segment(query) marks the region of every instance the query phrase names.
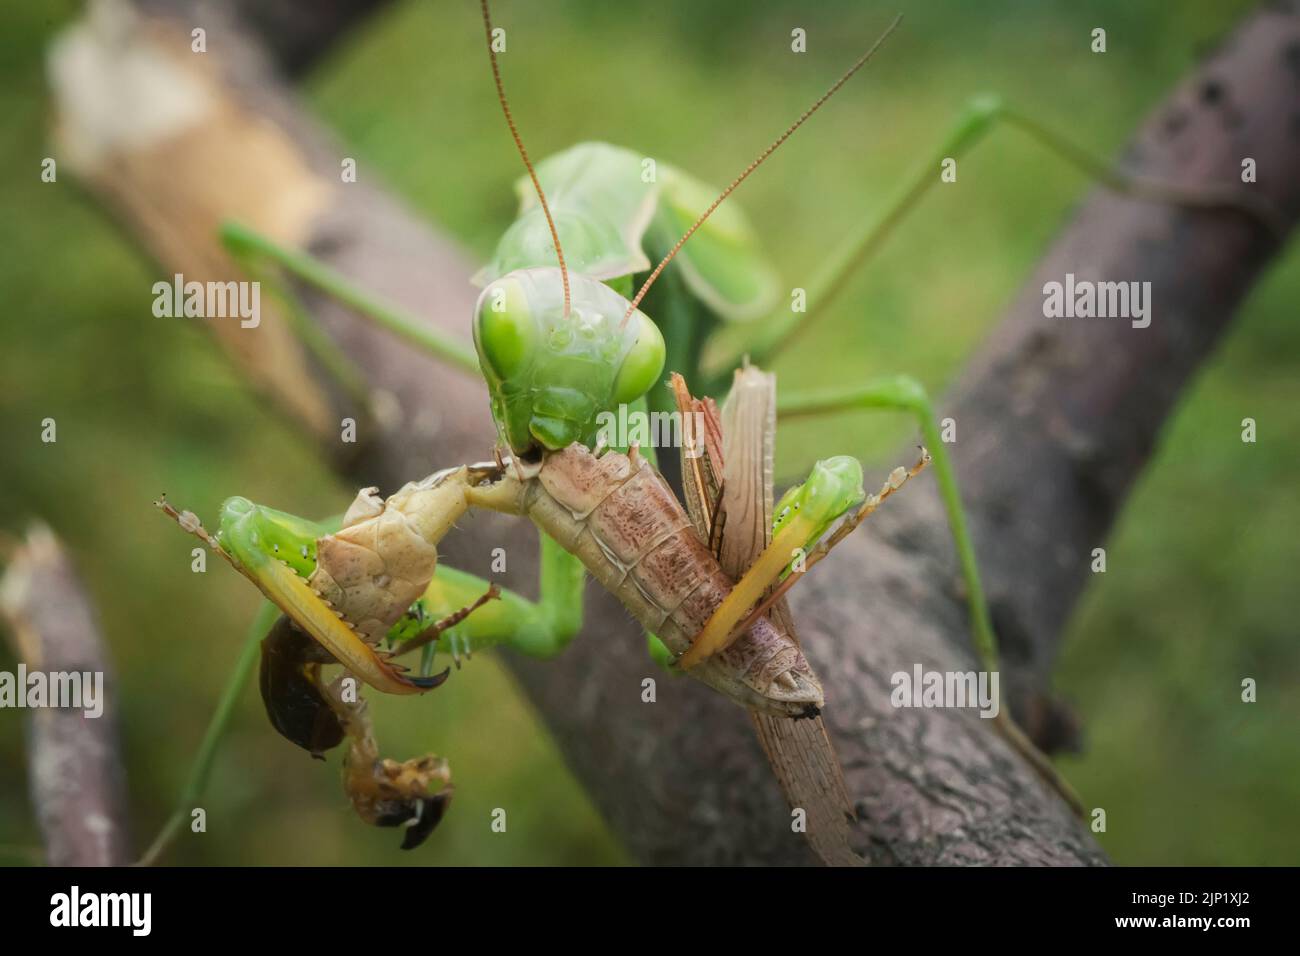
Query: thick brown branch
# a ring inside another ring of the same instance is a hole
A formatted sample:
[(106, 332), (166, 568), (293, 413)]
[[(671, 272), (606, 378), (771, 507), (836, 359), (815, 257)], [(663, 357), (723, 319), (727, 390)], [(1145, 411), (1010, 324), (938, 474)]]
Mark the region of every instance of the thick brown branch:
[(130, 845), (124, 774), (116, 723), (115, 690), (108, 652), (97, 626), (95, 612), (69, 559), (49, 528), (36, 525), (10, 555), (0, 585), (0, 614), (19, 660), (29, 673), (103, 674), (93, 711), (102, 705), (102, 712), (91, 718), (84, 707), (43, 706), (28, 712), (27, 747), (30, 797), (43, 835), (47, 861), (58, 866), (93, 866), (122, 865), (129, 861)]
[[(958, 460), (1021, 708), (1041, 690), (1063, 622), (1083, 581), (1088, 551), (1102, 539), (1178, 393), (1273, 250), (1257, 228), (1231, 213), (1183, 212), (1099, 193), (1089, 198), (942, 410), (960, 420)], [(829, 696), (826, 720), (844, 760), (848, 787), (861, 815), (857, 847), (874, 861), (913, 863), (1094, 863), (1103, 858), (1088, 834), (987, 725), (967, 712), (891, 708), (889, 674), (913, 668), (970, 668), (969, 636), (942, 511), (932, 490), (922, 483), (883, 511), (871, 532), (854, 537), (794, 592), (791, 603)], [(212, 238), (218, 219), (235, 214), (255, 228), (308, 247), (338, 269), (447, 328), (466, 332), (473, 296), (467, 263), (433, 232), (376, 189), (338, 183), (338, 155), (309, 123), (246, 38), (201, 82), (215, 100), (166, 131), (82, 153), (79, 175), (112, 203), (168, 270), (233, 275)], [(605, 815), (640, 861), (674, 863), (810, 861), (742, 711), (688, 680), (667, 681), (651, 669), (640, 636), (614, 601), (591, 590), (587, 628), (560, 662), (510, 661)], [(1260, 168), (1259, 192), (1295, 218), (1300, 139), (1296, 134), (1300, 25), (1291, 9), (1277, 3), (1249, 20), (1144, 126), (1127, 160), (1140, 173), (1187, 183), (1237, 181), (1242, 157), (1253, 157)], [(436, 367), (330, 302), (315, 299), (314, 313), (376, 387), (396, 397), (401, 412), (375, 423), (365, 457), (344, 460), (330, 424), (355, 410), (331, 390), (281, 396), (357, 483), (393, 487), (443, 464), (486, 457), (493, 441), (483, 391), (472, 378)], [(1041, 285), (1068, 272), (1095, 280), (1150, 280), (1155, 310), (1150, 328), (1134, 330), (1121, 321), (1044, 319)], [(513, 586), (528, 588), (534, 571), (521, 560), (530, 530), (481, 517), (447, 541), (452, 564), (483, 571), (492, 546), (510, 541)], [(265, 331), (225, 343), (255, 381), (272, 390), (289, 376), (266, 375), (271, 353), (311, 364), (264, 319)], [(193, 69), (182, 24), (158, 19), (133, 32), (135, 43), (113, 55), (160, 54), (184, 80)], [(207, 171), (239, 168), (273, 203), (225, 194)], [(64, 143), (76, 145), (80, 131), (63, 92)], [(660, 676), (659, 703), (641, 703), (640, 681)], [(123, 95), (114, 104), (125, 122), (147, 105)]]

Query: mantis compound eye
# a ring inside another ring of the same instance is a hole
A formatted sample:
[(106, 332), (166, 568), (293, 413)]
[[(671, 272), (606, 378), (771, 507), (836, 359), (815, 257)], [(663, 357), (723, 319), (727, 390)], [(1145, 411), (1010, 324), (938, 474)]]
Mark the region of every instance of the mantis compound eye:
[(637, 329), (637, 339), (624, 358), (615, 381), (613, 400), (615, 404), (631, 403), (644, 395), (660, 380), (665, 364), (665, 345), (661, 332), (650, 318), (638, 310), (628, 322), (628, 326)]
[(511, 276), (493, 283), (484, 289), (477, 305), (473, 332), (481, 367), (489, 383), (502, 383), (516, 379), (525, 374), (536, 359), (541, 331), (540, 325), (522, 285)]

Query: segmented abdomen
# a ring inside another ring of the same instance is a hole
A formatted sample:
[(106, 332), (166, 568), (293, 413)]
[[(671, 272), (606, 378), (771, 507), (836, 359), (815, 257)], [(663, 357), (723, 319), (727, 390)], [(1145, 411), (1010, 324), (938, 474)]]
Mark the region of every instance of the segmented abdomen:
[[(684, 652), (734, 585), (696, 532), (684, 509), (657, 471), (646, 461), (611, 452), (597, 458), (583, 446), (575, 445), (547, 456), (537, 480), (531, 483), (524, 506), (530, 517), (565, 548), (579, 557), (593, 575), (676, 654)], [(815, 684), (816, 679), (796, 643), (762, 618), (743, 636), (718, 655), (691, 672), (712, 685), (739, 680), (765, 701), (774, 695), (773, 682), (787, 671)]]

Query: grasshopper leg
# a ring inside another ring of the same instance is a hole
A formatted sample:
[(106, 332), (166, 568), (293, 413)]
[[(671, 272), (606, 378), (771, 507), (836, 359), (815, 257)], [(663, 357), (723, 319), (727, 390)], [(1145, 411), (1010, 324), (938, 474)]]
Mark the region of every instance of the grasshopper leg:
[[(921, 456), (911, 470), (901, 467), (895, 469), (878, 493), (867, 498), (857, 510), (830, 535), (822, 537), (830, 524), (861, 498), (861, 473), (857, 463), (849, 459), (830, 460), (852, 463), (846, 471), (849, 491), (842, 486), (822, 486), (787, 507), (787, 514), (778, 517), (781, 526), (714, 613), (678, 663), (686, 670), (725, 649), (742, 635), (786, 593), (801, 576), (875, 511), (881, 503), (930, 462), (930, 455), (922, 448)], [(820, 480), (818, 471), (827, 471), (828, 462), (819, 462), (806, 487)], [(791, 572), (791, 563), (802, 554), (804, 558), (801, 569)]]
[(400, 762), (380, 756), (366, 702), (360, 698), (351, 703), (343, 696), (340, 677), (325, 688), (326, 696), (350, 742), (343, 764), (344, 790), (358, 815), (364, 822), (381, 827), (402, 827), (406, 829), (401, 848), (412, 849), (423, 843), (445, 814), (454, 793), (449, 765), (445, 759), (429, 754)]
[(501, 589), (497, 584), (490, 584), (483, 595), (472, 603), (464, 606), (427, 626), (414, 637), (402, 644), (399, 654), (405, 654), (439, 639), (442, 633), (461, 623), (475, 611), (490, 601), (500, 599)]
[(324, 751), (350, 740), (343, 767), (343, 787), (357, 813), (365, 822), (378, 826), (406, 826), (402, 849), (411, 849), (423, 842), (445, 813), (453, 792), (447, 761), (430, 754), (403, 762), (380, 757), (366, 702), (345, 692), (342, 676), (327, 684), (322, 677), (321, 666), (337, 662), (289, 617), (282, 615), (263, 641), (259, 685), (268, 716), (279, 733), (320, 760)]

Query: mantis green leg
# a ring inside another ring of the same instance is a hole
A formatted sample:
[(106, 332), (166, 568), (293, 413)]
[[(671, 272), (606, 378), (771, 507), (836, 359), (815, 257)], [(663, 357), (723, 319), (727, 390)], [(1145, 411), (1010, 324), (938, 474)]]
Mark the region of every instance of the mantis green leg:
[[(223, 245), (236, 260), (247, 267), (265, 261), (272, 263), (291, 275), (322, 291), (424, 351), (476, 377), (480, 374), (478, 359), (471, 345), (466, 341), (429, 327), (403, 310), (372, 295), (307, 253), (285, 248), (267, 237), (236, 223), (224, 223), (219, 231)], [(324, 360), (331, 369), (345, 359), (312, 322), (304, 317), (295, 324), (295, 330), (319, 356), (321, 348), (334, 349), (335, 357)]]
[[(291, 329), (316, 357), (323, 367), (339, 384), (347, 395), (369, 415), (374, 416), (369, 391), (359, 371), (318, 325), (311, 321), (301, 301), (275, 271), (267, 266), (268, 260), (277, 261), (264, 252), (262, 245), (270, 242), (238, 226), (222, 228), (221, 235), (223, 247), (244, 273), (267, 288), (282, 305)], [(285, 256), (293, 254), (281, 250)]]
[(774, 524), (772, 539), (753, 561), (711, 616), (678, 663), (684, 669), (688, 669), (724, 649), (738, 632), (748, 610), (755, 605), (785, 576), (797, 554), (811, 547), (838, 517), (863, 500), (861, 465), (854, 459), (842, 456), (817, 463), (807, 481), (782, 498)]
[[(967, 602), (975, 648), (983, 669), (992, 672), (999, 668), (997, 641), (980, 577), (974, 548), (950, 458), (940, 435), (928, 394), (919, 382), (909, 376), (897, 376), (846, 388), (780, 396), (777, 405), (778, 418), (783, 418), (853, 409), (887, 409), (907, 412), (915, 417), (932, 460), (940, 493), (949, 523), (967, 592)], [(1008, 741), (1063, 798), (1079, 816), (1083, 811), (1082, 801), (1069, 783), (1014, 722), (1007, 709), (1003, 706), (994, 722)]]
[(966, 587), (969, 612), (975, 647), (984, 668), (992, 672), (998, 668), (997, 643), (978, 569), (975, 552), (958, 489), (956, 476), (945, 444), (941, 439), (929, 397), (921, 384), (909, 376), (896, 376), (849, 387), (778, 396), (777, 417), (784, 418), (852, 409), (890, 409), (909, 413), (917, 420), (925, 445), (932, 457), (936, 478), (949, 523)]
[(1233, 209), (1245, 213), (1277, 235), (1282, 228), (1276, 212), (1250, 194), (1229, 186), (1188, 188), (1130, 175), (1006, 104), (996, 95), (986, 94), (972, 98), (936, 150), (917, 166), (876, 216), (868, 220), (862, 230), (850, 236), (809, 287), (808, 312), (781, 311), (750, 328), (756, 330), (740, 343), (722, 342), (720, 353), (710, 357), (709, 368), (715, 372), (714, 383), (724, 392), (727, 384), (724, 380), (747, 354), (752, 363), (765, 366), (835, 302), (854, 271), (879, 250), (903, 219), (939, 181), (943, 160), (963, 156), (1001, 124), (1016, 128), (1085, 175), (1122, 194), (1155, 201), (1206, 209)]
[[(455, 658), (502, 643), (529, 656), (548, 659), (562, 652), (582, 626), (585, 573), (583, 566), (551, 539), (543, 534), (540, 549), (539, 600), (534, 602), (507, 590), (501, 590), (497, 600), (484, 604), (462, 621), (437, 635), (436, 649)], [(435, 617), (451, 613), (470, 604), (489, 587), (484, 579), (441, 564), (424, 595), (425, 612)], [(399, 644), (398, 654), (405, 653), (400, 644), (416, 637), (418, 629), (400, 623), (394, 629), (405, 628), (410, 633), (390, 633), (390, 639)]]

